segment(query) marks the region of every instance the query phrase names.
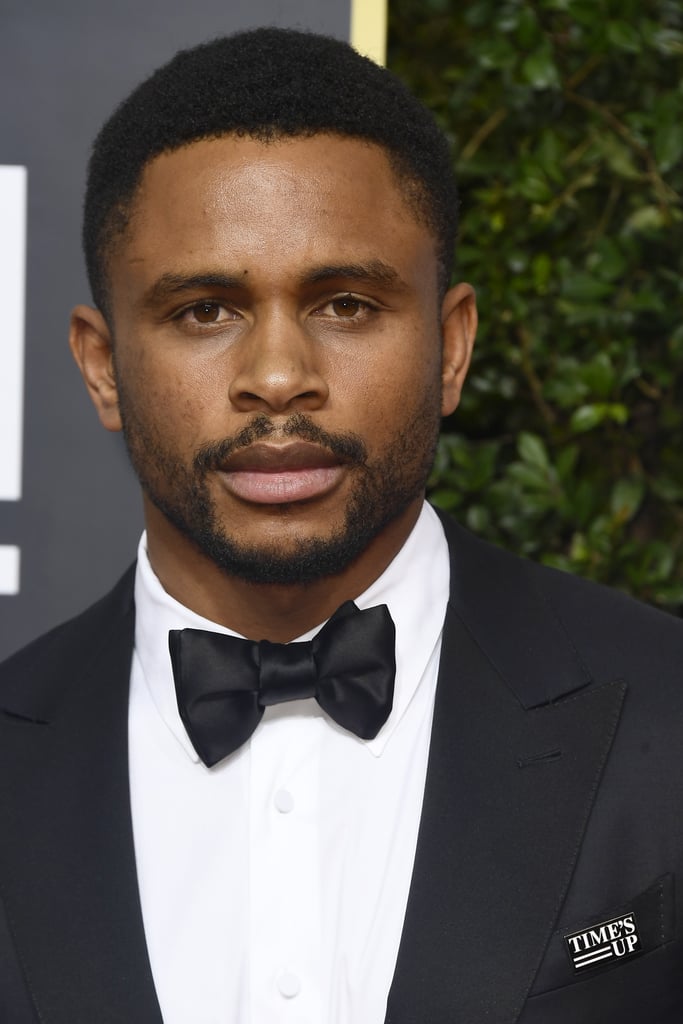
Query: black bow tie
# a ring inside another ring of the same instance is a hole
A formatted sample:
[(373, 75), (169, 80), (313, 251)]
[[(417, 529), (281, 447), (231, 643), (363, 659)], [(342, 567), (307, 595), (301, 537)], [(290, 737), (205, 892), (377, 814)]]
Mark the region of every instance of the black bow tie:
[(312, 696), (336, 723), (364, 739), (373, 739), (387, 719), (392, 707), (395, 670), (395, 627), (385, 604), (361, 611), (350, 601), (343, 604), (311, 641), (282, 644), (265, 641), (256, 642), (208, 631), (189, 629), (169, 631), (169, 645), (180, 715), (197, 754), (209, 768), (247, 742), (268, 706)]

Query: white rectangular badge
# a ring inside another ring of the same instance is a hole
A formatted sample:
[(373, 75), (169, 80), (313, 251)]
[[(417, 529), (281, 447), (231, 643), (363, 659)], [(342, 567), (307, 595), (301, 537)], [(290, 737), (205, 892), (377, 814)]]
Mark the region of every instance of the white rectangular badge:
[(23, 403), (25, 279), (27, 202), (27, 174), (25, 166), (0, 166), (0, 308), (2, 312), (2, 326), (0, 330), (0, 501), (15, 501), (21, 498)]

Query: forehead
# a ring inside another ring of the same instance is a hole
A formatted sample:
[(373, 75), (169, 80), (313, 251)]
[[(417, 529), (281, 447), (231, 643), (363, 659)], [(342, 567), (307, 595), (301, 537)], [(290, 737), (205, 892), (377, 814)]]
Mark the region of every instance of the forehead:
[(128, 226), (111, 259), (112, 278), (124, 268), (145, 273), (176, 272), (179, 262), (239, 260), (247, 271), (261, 269), (274, 262), (284, 270), (293, 262), (379, 257), (380, 251), (398, 261), (418, 262), (424, 277), (437, 279), (436, 242), (383, 149), (373, 143), (332, 135), (320, 135), (263, 141), (248, 137), (225, 136), (196, 142), (155, 158), (146, 168), (132, 205)]

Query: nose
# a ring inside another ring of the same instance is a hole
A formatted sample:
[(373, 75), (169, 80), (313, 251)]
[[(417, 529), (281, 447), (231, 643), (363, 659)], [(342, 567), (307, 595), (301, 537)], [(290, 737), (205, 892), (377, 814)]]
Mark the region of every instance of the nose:
[(328, 398), (329, 389), (323, 373), (320, 342), (309, 336), (304, 327), (294, 317), (278, 314), (256, 320), (240, 341), (236, 370), (229, 387), (229, 397), (234, 408), (246, 412), (257, 411), (286, 412), (295, 410), (312, 411), (321, 407)]

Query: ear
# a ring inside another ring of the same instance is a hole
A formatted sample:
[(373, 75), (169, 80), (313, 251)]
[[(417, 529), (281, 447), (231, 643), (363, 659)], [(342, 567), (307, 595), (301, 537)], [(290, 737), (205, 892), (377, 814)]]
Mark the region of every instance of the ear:
[(462, 387), (469, 368), (478, 322), (475, 292), (470, 284), (460, 283), (448, 291), (442, 304), (442, 415), (447, 416), (454, 412), (459, 403)]
[(121, 431), (121, 426), (112, 345), (111, 332), (102, 314), (96, 309), (80, 304), (72, 311), (70, 323), (69, 342), (72, 353), (82, 375), (103, 426), (109, 431)]

